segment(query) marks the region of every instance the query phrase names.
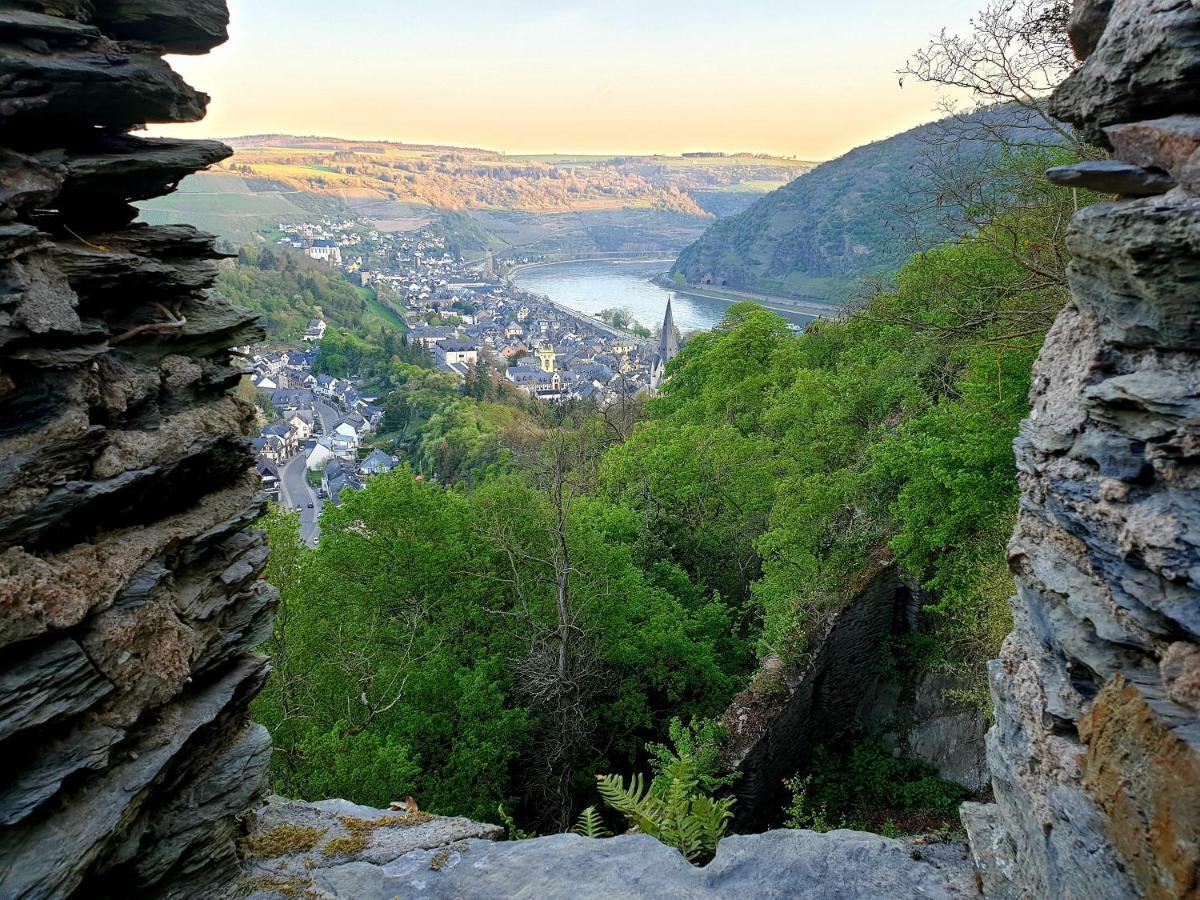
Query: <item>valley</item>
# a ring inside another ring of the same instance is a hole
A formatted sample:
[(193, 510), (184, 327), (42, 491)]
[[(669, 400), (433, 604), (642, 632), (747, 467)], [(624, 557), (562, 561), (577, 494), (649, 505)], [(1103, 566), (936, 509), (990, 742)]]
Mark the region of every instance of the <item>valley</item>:
[(218, 898), (695, 898), (1176, 900), (1200, 896), (1200, 509), (1200, 119), (1200, 0), (955, 0), (955, 4), (642, 4), (479, 4), (420, 10), (368, 0), (369, 20), (303, 0), (20, 0), (0, 17), (0, 721), (0, 896)]

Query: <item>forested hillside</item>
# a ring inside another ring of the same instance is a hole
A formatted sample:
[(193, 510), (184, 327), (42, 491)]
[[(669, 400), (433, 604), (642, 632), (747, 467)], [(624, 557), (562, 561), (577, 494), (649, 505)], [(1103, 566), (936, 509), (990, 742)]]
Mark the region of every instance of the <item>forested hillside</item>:
[(296, 343), (310, 320), (323, 318), (332, 329), (350, 331), (363, 335), (382, 330), (403, 330), (402, 319), (382, 306), (371, 289), (354, 286), (338, 271), (306, 258), (290, 248), (246, 246), (240, 249), (234, 265), (221, 271), (216, 286), (218, 291), (239, 306), (259, 314), (272, 340)]
[[(854, 151), (716, 230), (680, 261), (717, 247), (720, 262), (746, 255), (740, 278), (776, 278), (772, 290), (804, 283), (814, 272), (839, 279), (894, 265), (893, 279), (861, 280), (859, 302), (841, 320), (813, 322), (802, 335), (753, 302), (734, 305), (713, 332), (694, 336), (669, 365), (660, 395), (597, 407), (536, 404), (475, 369), (461, 386), (438, 374), (382, 359), (387, 414), (379, 440), (392, 443), (408, 464), (367, 484), (322, 518), (322, 538), (314, 550), (297, 541), (295, 521), (274, 514), (267, 522), (273, 548), (271, 578), (281, 591), (281, 609), (270, 647), (276, 674), (257, 703), (277, 748), (274, 775), (280, 792), (382, 804), (409, 793), (432, 810), (505, 821), (512, 837), (524, 829), (563, 831), (598, 801), (596, 775), (654, 772), (653, 787), (601, 778), (603, 802), (643, 829), (690, 851), (711, 852), (731, 798), (714, 800), (732, 776), (720, 771), (724, 736), (714, 720), (765, 661), (800, 664), (820, 653), (820, 641), (863, 584), (889, 564), (916, 587), (923, 603), (922, 627), (879, 649), (907, 678), (936, 674), (955, 702), (987, 707), (985, 664), (1009, 630), (1012, 581), (1004, 561), (1019, 499), (1012, 443), (1027, 410), (1031, 365), (1056, 314), (1068, 300), (1066, 222), (1096, 196), (1050, 184), (1042, 176), (1048, 166), (1078, 161), (1086, 151), (1026, 93), (1030, 70), (1047, 78), (1070, 69), (1070, 49), (1061, 35), (1065, 5), (1014, 20), (1011, 7), (989, 7), (976, 47), (1015, 28), (1029, 53), (1015, 86), (1012, 66), (980, 63), (978, 93), (1016, 103)], [(896, 814), (906, 823), (948, 822), (963, 789), (939, 780), (918, 761), (872, 745), (829, 747), (797, 760), (788, 821), (823, 830), (842, 823), (896, 830)], [(918, 56), (911, 70), (929, 80), (964, 78), (962, 40), (943, 35)], [(918, 222), (928, 229), (922, 253), (889, 239), (886, 224), (889, 205), (912, 199)], [(924, 171), (939, 194), (921, 201), (906, 180)], [(922, 147), (950, 154), (922, 170), (917, 162)], [(682, 821), (713, 840), (690, 850)], [(593, 808), (579, 825), (589, 834), (604, 829)]]
[(1026, 137), (1044, 143), (1045, 135), (1029, 128), (1027, 113), (1002, 105), (928, 124), (859, 148), (822, 165), (756, 201), (747, 211), (714, 222), (700, 240), (683, 250), (672, 270), (694, 285), (710, 278), (719, 285), (774, 294), (826, 300), (845, 300), (857, 278), (893, 274), (912, 253), (945, 240), (968, 225), (947, 215), (947, 205), (958, 199), (944, 196), (947, 181), (993, 171), (1003, 162), (1004, 146), (1018, 146)]

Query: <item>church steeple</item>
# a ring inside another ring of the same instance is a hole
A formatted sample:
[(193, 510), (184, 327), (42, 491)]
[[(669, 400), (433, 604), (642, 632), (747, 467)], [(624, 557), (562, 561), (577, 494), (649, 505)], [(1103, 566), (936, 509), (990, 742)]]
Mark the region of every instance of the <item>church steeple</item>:
[(667, 364), (678, 354), (679, 350), (673, 319), (671, 302), (673, 295), (669, 295), (660, 337), (658, 352), (651, 366), (650, 375), (650, 396), (656, 396), (662, 382)]

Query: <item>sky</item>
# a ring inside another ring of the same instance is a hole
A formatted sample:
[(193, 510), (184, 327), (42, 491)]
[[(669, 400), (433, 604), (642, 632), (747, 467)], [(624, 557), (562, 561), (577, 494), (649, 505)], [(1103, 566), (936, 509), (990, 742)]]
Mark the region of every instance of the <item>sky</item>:
[(895, 69), (942, 27), (962, 31), (982, 0), (785, 0), (641, 0), (422, 0), (231, 0), (231, 41), (204, 57), (171, 57), (172, 64), (190, 83), (213, 96), (206, 121), (194, 125), (151, 128), (152, 133), (197, 137), (284, 133), (480, 147), (510, 153), (666, 153), (745, 150), (820, 160), (935, 118), (939, 93), (908, 78), (901, 89)]

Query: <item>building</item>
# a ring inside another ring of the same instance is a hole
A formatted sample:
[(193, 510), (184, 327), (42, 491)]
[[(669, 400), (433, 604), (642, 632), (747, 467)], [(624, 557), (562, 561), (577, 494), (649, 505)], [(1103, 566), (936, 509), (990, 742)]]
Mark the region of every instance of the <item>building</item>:
[(469, 342), (456, 340), (441, 340), (434, 344), (435, 359), (438, 363), (445, 366), (475, 364), (478, 358), (479, 347)]
[(396, 460), (381, 450), (375, 449), (365, 458), (359, 462), (358, 468), (359, 474), (371, 476), (390, 472), (396, 468), (397, 464)]
[(333, 240), (315, 240), (303, 251), (306, 256), (329, 265), (341, 265), (342, 261), (340, 248)]
[(666, 308), (658, 350), (650, 370), (650, 384), (649, 393), (651, 397), (656, 396), (665, 376), (665, 370), (669, 362), (677, 356), (679, 351), (678, 342), (673, 321), (671, 300), (669, 296)]
[(256, 470), (262, 482), (262, 489), (270, 499), (279, 500), (280, 479), (277, 467), (263, 458), (257, 462)]
[(302, 340), (306, 342), (318, 342), (322, 340), (327, 330), (327, 325), (322, 319), (311, 320), (302, 336)]

